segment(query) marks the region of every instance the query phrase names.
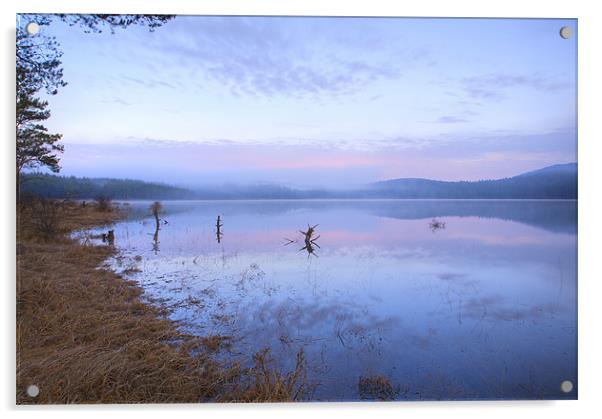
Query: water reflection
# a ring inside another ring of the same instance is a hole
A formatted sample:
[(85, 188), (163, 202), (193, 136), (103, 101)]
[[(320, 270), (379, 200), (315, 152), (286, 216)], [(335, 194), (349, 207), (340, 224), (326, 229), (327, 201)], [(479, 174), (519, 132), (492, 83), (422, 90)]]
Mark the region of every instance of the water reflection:
[[(283, 368), (293, 367), (296, 352), (303, 347), (310, 367), (310, 380), (316, 385), (313, 398), (323, 400), (354, 400), (378, 384), (389, 383), (398, 399), (574, 398), (577, 393), (561, 394), (558, 384), (566, 378), (576, 383), (576, 223), (576, 202), (567, 201), (551, 202), (381, 201), (223, 202), (163, 203), (164, 213), (170, 215), (170, 228), (162, 230), (161, 253), (145, 251), (148, 230), (137, 217), (114, 226), (122, 255), (132, 260), (114, 268), (123, 270), (135, 262), (140, 271), (129, 274), (144, 286), (148, 298), (170, 310), (172, 318), (195, 334), (232, 336), (230, 347), (218, 356), (245, 361), (245, 356), (267, 346)], [(215, 238), (222, 217), (228, 220), (228, 242)], [(320, 220), (319, 236), (315, 226), (299, 230), (309, 220)], [(428, 220), (446, 223), (433, 234)], [(293, 244), (309, 254), (301, 259)], [(310, 257), (317, 246), (321, 257)], [(132, 203), (136, 206), (148, 208), (148, 203)], [(289, 236), (291, 231), (299, 231), (300, 237)]]
[(113, 246), (115, 241), (115, 239), (114, 230), (110, 230), (106, 233), (101, 233), (101, 239), (103, 243), (107, 243), (109, 246)]
[(160, 250), (159, 247), (160, 242), (159, 241), (159, 228), (157, 227), (153, 235), (152, 245), (152, 249), (155, 255), (157, 255)]

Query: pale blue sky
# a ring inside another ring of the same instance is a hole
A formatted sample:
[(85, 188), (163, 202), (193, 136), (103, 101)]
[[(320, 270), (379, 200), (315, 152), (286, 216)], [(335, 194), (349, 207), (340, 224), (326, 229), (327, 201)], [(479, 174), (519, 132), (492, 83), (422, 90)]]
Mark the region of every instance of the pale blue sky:
[[(576, 161), (576, 20), (335, 18), (179, 17), (152, 33), (138, 27), (99, 34), (85, 34), (81, 29), (58, 22), (49, 28), (63, 47), (64, 77), (69, 84), (50, 100), (53, 114), (48, 127), (64, 134), (65, 153), (62, 162), (64, 174), (141, 178), (189, 185), (228, 182), (277, 182), (301, 186), (342, 186), (400, 177), (423, 177), (439, 179), (477, 179), (509, 176), (551, 164)], [(570, 26), (575, 36), (565, 41), (559, 36), (560, 26)]]

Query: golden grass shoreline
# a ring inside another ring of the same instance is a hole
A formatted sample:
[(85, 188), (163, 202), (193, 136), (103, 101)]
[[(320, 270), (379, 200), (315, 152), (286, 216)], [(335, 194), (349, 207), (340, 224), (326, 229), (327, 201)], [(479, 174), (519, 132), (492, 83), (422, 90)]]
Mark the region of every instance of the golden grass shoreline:
[[(72, 202), (45, 202), (56, 210), (57, 234), (40, 233), (45, 207), (33, 201), (19, 205), (17, 221), (17, 343), (16, 404), (248, 402), (279, 402), (303, 399), (305, 378), (305, 362), (302, 351), (298, 356), (295, 370), (285, 374), (270, 368), (268, 352), (254, 354), (255, 367), (244, 368), (234, 363), (227, 365), (214, 361), (211, 357), (212, 348), (206, 348), (207, 338), (190, 336), (179, 332), (175, 325), (156, 308), (140, 300), (143, 291), (135, 282), (126, 280), (112, 271), (99, 267), (115, 250), (110, 246), (83, 244), (68, 236), (73, 231), (112, 223), (125, 215), (118, 211), (100, 211), (93, 205), (82, 206)], [(27, 396), (28, 385), (36, 385), (40, 391), (36, 397)]]

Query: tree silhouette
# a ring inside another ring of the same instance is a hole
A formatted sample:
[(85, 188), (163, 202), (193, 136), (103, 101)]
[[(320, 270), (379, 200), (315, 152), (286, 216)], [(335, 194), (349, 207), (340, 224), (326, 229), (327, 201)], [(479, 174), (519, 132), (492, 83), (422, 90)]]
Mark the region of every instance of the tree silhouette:
[(24, 168), (35, 168), (41, 166), (45, 166), (54, 172), (58, 172), (60, 168), (58, 154), (63, 151), (63, 146), (56, 143), (61, 139), (62, 135), (49, 133), (46, 127), (40, 123), (50, 118), (50, 112), (47, 108), (49, 103), (33, 96), (32, 92), (25, 90), (17, 97), (16, 140), (16, 173), (18, 181)]
[[(58, 89), (67, 85), (63, 78), (61, 63), (62, 50), (55, 38), (45, 33), (43, 28), (48, 26), (54, 21), (62, 21), (72, 26), (80, 26), (84, 32), (102, 32), (102, 28), (107, 27), (113, 32), (117, 28), (125, 28), (134, 24), (146, 26), (152, 31), (174, 17), (167, 15), (101, 15), (57, 14), (53, 15), (19, 14), (16, 33), (16, 163), (17, 197), (19, 196), (19, 186), (23, 169), (45, 166), (55, 173), (60, 170), (59, 155), (63, 150), (63, 146), (58, 144), (62, 134), (51, 134), (42, 123), (50, 117), (48, 103), (37, 96), (43, 91), (51, 95), (57, 94)], [(29, 35), (25, 29), (25, 24), (33, 22), (38, 24), (41, 29), (39, 34)]]

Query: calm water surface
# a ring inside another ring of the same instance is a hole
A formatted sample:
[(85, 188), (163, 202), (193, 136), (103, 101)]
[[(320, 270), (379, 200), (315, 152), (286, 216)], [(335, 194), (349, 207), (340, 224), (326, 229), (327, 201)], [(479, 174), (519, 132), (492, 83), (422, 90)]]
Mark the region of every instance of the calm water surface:
[[(167, 224), (163, 224), (156, 239), (148, 202), (130, 202), (131, 218), (114, 226), (120, 256), (110, 261), (112, 267), (143, 285), (147, 298), (172, 310), (171, 317), (189, 331), (203, 336), (217, 334), (232, 336), (231, 346), (217, 356), (249, 362), (248, 355), (268, 347), (276, 365), (286, 371), (293, 368), (296, 354), (302, 347), (309, 364), (308, 379), (314, 386), (311, 400), (357, 400), (359, 376), (383, 375), (392, 383), (398, 399), (426, 399), (575, 398), (577, 393), (576, 234), (576, 201), (388, 201), (195, 201), (163, 202)], [(315, 254), (307, 254), (300, 230), (306, 230), (308, 223), (317, 226)], [(575, 389), (567, 395), (560, 390), (562, 380), (572, 380)], [(217, 241), (215, 223), (219, 214), (223, 223), (221, 238)], [(445, 228), (431, 229), (432, 218), (445, 222)]]

